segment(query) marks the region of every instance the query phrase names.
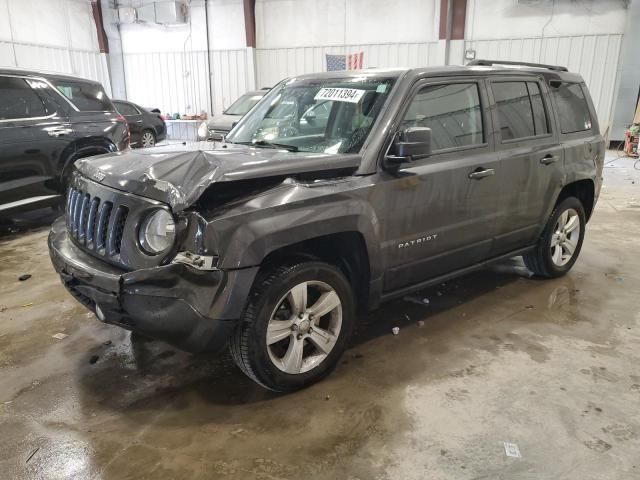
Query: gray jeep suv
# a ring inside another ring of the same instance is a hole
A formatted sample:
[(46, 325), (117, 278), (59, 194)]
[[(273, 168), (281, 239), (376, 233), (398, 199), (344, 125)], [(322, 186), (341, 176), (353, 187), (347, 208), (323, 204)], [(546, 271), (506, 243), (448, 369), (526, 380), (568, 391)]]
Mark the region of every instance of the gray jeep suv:
[[(235, 361), (246, 374), (264, 387), (287, 392), (320, 380), (334, 368), (347, 345), (359, 309), (374, 309), (382, 302), (471, 271), (502, 258), (523, 255), (527, 266), (539, 277), (557, 277), (569, 271), (579, 255), (587, 224), (600, 190), (605, 147), (591, 100), (582, 78), (561, 67), (527, 64), (512, 68), (485, 60), (463, 67), (327, 72), (288, 79), (275, 86), (234, 128), (223, 143), (206, 152), (199, 144), (180, 151), (132, 151), (108, 154), (77, 162), (68, 193), (66, 217), (56, 221), (49, 236), (50, 256), (69, 292), (94, 312), (100, 320), (194, 351), (218, 349), (228, 344)], [(286, 123), (272, 121), (276, 111), (293, 111)]]

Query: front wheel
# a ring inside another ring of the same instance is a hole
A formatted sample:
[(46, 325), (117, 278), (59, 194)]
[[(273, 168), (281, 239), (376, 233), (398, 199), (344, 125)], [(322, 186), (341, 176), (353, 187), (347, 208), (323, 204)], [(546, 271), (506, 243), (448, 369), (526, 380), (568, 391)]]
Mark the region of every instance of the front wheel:
[(541, 277), (552, 278), (562, 276), (570, 270), (576, 261), (581, 249), (585, 233), (586, 217), (582, 203), (576, 197), (568, 197), (558, 203), (554, 209), (542, 235), (534, 251), (523, 256), (525, 264), (534, 274)]
[(230, 351), (236, 363), (245, 374), (264, 387), (274, 391), (285, 392), (303, 388), (322, 379), (334, 369), (345, 349), (355, 321), (355, 304), (350, 284), (338, 268), (322, 262), (304, 262), (291, 266), (277, 267), (258, 279), (253, 289), (243, 318), (230, 342)]

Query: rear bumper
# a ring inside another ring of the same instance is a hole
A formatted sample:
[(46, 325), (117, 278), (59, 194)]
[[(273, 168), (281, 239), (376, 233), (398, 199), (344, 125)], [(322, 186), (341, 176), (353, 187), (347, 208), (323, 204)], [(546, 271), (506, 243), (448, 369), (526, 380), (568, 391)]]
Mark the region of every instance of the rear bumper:
[(163, 124), (157, 127), (156, 130), (156, 143), (158, 143), (166, 139), (166, 132), (167, 134), (166, 124), (163, 123)]
[(65, 287), (74, 297), (98, 316), (100, 320), (164, 341), (184, 350), (195, 352), (219, 350), (224, 347), (240, 316), (258, 267), (239, 270), (222, 270), (202, 271), (179, 263), (128, 272), (108, 264), (84, 252), (68, 237), (63, 219), (58, 219), (53, 225), (48, 241), (51, 260)]

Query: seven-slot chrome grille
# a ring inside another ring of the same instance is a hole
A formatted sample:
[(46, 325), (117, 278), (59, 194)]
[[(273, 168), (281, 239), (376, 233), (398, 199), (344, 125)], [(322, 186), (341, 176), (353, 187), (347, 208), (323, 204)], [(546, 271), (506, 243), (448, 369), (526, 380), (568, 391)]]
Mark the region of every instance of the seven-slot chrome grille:
[(98, 196), (93, 196), (81, 190), (71, 187), (68, 192), (67, 197), (66, 216), (68, 233), (75, 239), (77, 243), (89, 250), (104, 256), (111, 256), (118, 255), (121, 250), (124, 229), (129, 211), (126, 205), (116, 205), (111, 201), (103, 200)]
[(161, 255), (148, 255), (141, 250), (137, 238), (137, 233), (144, 219), (158, 209), (169, 210), (165, 204), (96, 182), (76, 173), (72, 177), (67, 195), (66, 214), (66, 225), (69, 236), (75, 245), (87, 253), (114, 265), (128, 270), (154, 267), (162, 264), (171, 252)]

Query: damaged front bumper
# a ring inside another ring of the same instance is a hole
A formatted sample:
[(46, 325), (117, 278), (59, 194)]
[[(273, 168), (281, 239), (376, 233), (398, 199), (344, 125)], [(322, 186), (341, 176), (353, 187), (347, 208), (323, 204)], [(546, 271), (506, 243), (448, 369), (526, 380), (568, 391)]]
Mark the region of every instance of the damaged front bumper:
[(220, 350), (224, 346), (242, 312), (258, 268), (254, 267), (235, 270), (201, 270), (183, 263), (176, 263), (132, 271), (121, 270), (81, 250), (68, 236), (64, 219), (60, 217), (53, 225), (47, 241), (52, 262), (64, 285), (75, 298), (97, 315), (100, 320), (171, 344), (188, 351), (196, 352)]

